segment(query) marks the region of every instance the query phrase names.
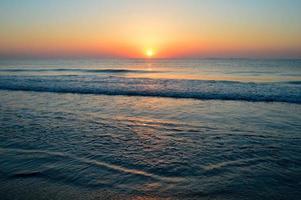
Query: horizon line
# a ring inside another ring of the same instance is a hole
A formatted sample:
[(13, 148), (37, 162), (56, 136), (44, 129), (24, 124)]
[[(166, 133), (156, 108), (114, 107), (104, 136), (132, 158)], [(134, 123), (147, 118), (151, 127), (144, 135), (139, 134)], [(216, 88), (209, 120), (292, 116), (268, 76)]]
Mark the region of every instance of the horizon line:
[(234, 59), (249, 60), (260, 60), (258, 59), (265, 60), (301, 60), (301, 56), (299, 57), (260, 57), (252, 56), (248, 57), (242, 56), (244, 57), (236, 56), (224, 56), (226, 57), (221, 56), (199, 57), (186, 57), (188, 56), (182, 57), (155, 57), (151, 58), (141, 57), (133, 57), (111, 56), (81, 56), (61, 56), (63, 57), (57, 56), (5, 56), (1, 56), (0, 54), (0, 60), (53, 60), (57, 59), (58, 60), (83, 59), (110, 59), (131, 60), (186, 60), (184, 59), (191, 60), (195, 59), (212, 60), (223, 60), (221, 59), (228, 60)]

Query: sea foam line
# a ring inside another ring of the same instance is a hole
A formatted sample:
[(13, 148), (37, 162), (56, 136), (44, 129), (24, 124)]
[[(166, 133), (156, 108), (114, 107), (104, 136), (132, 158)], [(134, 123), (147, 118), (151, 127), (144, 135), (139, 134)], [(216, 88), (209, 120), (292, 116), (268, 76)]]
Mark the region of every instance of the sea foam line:
[(109, 95), (143, 96), (150, 97), (187, 98), (206, 100), (232, 100), (243, 101), (266, 102), (274, 102), (301, 103), (301, 84), (289, 83), (250, 83), (223, 81), (180, 80), (170, 79), (125, 78), (121, 77), (108, 77), (86, 76), (67, 77), (57, 76), (0, 76), (0, 89), (5, 90), (30, 91), (41, 92), (69, 93), (84, 94)]
[[(164, 177), (151, 173), (142, 170), (132, 169), (127, 168), (122, 166), (111, 164), (104, 162), (75, 156), (67, 153), (58, 152), (43, 150), (26, 149), (6, 148), (0, 148), (0, 155), (2, 154), (6, 154), (7, 156), (7, 153), (12, 152), (20, 154), (45, 154), (45, 155), (61, 157), (68, 158), (74, 160), (76, 160), (82, 163), (85, 163), (89, 165), (93, 165), (97, 167), (108, 168), (106, 169), (117, 171), (123, 173), (141, 176), (149, 178), (166, 182), (175, 183), (183, 180), (183, 178), (177, 177)], [(38, 174), (38, 171), (34, 173)]]

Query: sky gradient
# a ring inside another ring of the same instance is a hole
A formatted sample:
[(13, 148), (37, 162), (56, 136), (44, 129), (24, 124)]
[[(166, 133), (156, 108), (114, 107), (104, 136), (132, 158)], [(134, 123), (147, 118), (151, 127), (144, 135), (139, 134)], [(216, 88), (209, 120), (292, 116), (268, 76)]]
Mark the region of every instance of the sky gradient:
[(153, 56), (158, 58), (173, 57), (241, 57), (301, 58), (301, 1), (297, 0), (154, 0), (72, 0), (0, 0), (0, 57), (121, 57), (145, 57), (152, 51)]

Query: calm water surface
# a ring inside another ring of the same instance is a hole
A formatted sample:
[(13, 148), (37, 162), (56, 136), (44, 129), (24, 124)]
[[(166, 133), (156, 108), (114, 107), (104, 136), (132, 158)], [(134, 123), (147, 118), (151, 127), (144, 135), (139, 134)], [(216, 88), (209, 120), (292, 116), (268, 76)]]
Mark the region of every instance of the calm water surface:
[(0, 194), (3, 199), (158, 199), (164, 198), (177, 199), (299, 199), (301, 194), (301, 60), (74, 60), (4, 61), (0, 61)]

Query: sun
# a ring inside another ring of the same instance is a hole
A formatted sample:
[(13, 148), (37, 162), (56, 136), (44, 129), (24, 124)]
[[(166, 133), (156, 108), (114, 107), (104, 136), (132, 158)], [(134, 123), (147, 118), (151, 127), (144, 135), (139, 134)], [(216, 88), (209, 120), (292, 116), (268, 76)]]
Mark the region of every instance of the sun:
[(154, 55), (155, 54), (153, 49), (148, 49), (145, 51), (145, 55), (149, 58), (152, 58)]

